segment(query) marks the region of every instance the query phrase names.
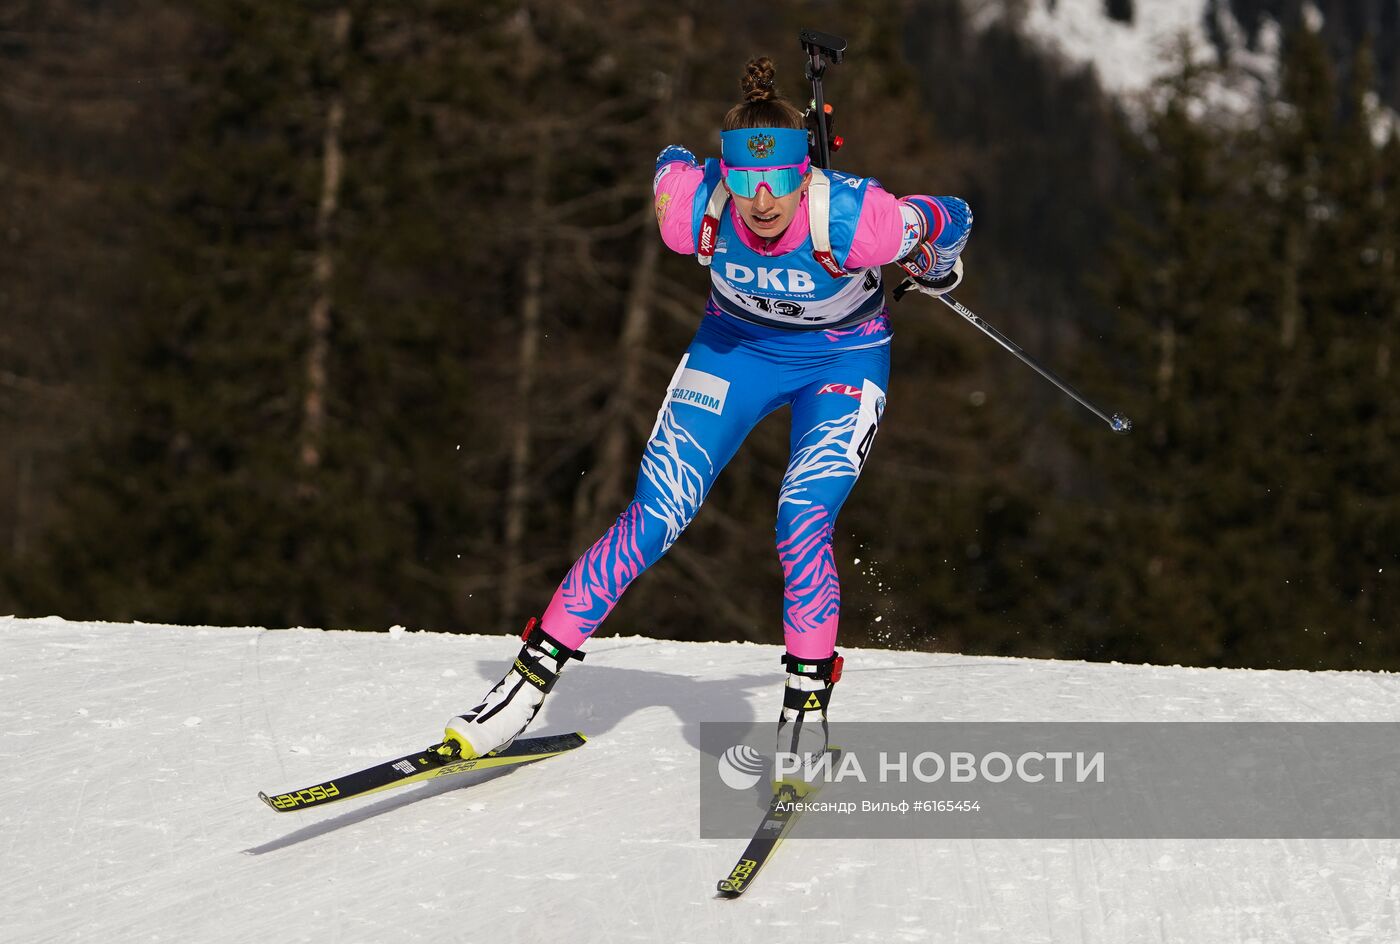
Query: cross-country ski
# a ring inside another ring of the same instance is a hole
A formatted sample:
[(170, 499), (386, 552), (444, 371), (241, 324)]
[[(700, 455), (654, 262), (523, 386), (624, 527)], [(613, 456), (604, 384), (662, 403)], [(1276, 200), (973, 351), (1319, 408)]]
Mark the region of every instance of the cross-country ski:
[(270, 795), (263, 791), (257, 796), (274, 811), (287, 812), (323, 806), (330, 803), (451, 775), (534, 762), (577, 748), (587, 740), (581, 733), (519, 739), (503, 749), (482, 757), (464, 759), (440, 744), (417, 753), (408, 755), (306, 787)]

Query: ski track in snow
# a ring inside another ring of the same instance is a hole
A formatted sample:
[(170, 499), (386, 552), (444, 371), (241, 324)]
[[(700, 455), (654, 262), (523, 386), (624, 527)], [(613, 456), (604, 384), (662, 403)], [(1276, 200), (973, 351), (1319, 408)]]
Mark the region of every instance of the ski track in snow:
[[(534, 727), (539, 733), (580, 729), (593, 739), (572, 755), (503, 773), (468, 775), (299, 814), (273, 815), (257, 800), (257, 790), (299, 786), (432, 743), (446, 718), (469, 704), (503, 672), (517, 645), (512, 638), (84, 623), (0, 618), (0, 942), (23, 942), (599, 942), (1076, 942), (1375, 942), (1400, 940), (1400, 840), (817, 840), (793, 837), (740, 902), (715, 901), (713, 885), (733, 863), (743, 841), (698, 839), (695, 722), (775, 717), (782, 683), (778, 646), (672, 643), (634, 637), (597, 639), (586, 663), (571, 668)], [(1379, 673), (1232, 671), (850, 650), (834, 709), (843, 720), (1390, 721), (1400, 716), (1400, 677)]]

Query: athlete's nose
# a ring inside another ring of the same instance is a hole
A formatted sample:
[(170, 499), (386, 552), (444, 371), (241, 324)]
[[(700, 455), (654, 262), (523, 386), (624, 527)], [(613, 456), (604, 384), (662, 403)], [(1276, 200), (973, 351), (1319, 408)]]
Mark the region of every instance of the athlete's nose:
[(762, 187), (756, 192), (753, 202), (754, 209), (760, 213), (767, 213), (775, 205), (775, 200), (770, 190), (766, 187)]

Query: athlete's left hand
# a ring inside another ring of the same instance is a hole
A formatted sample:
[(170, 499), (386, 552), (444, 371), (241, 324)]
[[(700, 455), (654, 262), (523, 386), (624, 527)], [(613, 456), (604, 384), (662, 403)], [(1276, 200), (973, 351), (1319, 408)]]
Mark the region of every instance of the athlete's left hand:
[(953, 267), (949, 272), (938, 278), (931, 278), (923, 276), (908, 276), (895, 292), (896, 300), (910, 289), (915, 289), (926, 294), (936, 297), (949, 293), (961, 283), (963, 275), (963, 267), (961, 257), (957, 257)]

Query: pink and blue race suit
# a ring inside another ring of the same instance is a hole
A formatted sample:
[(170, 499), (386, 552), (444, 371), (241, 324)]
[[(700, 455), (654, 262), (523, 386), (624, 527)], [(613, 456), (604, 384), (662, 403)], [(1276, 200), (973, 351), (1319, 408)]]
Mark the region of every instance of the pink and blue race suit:
[[(542, 617), (544, 631), (566, 646), (578, 649), (605, 619), (629, 584), (670, 548), (697, 513), (715, 479), (757, 422), (784, 405), (791, 407), (790, 459), (778, 494), (777, 549), (784, 576), (784, 637), (788, 652), (807, 661), (831, 657), (839, 624), (840, 588), (831, 544), (836, 518), (868, 458), (886, 403), (891, 331), (879, 266), (907, 257), (924, 243), (947, 269), (965, 243), (972, 218), (964, 201), (950, 197), (894, 198), (874, 180), (827, 171), (831, 181), (829, 234), (834, 257), (849, 275), (834, 278), (813, 256), (806, 194), (801, 199), (791, 224), (771, 244), (748, 229), (730, 201), (723, 212), (710, 267), (712, 290), (698, 332), (677, 366), (644, 452), (635, 496), (613, 525), (573, 564)], [(695, 254), (705, 207), (721, 176), (717, 160), (699, 166), (683, 148), (667, 148), (659, 157), (654, 184), (655, 209), (663, 241), (676, 253)], [(925, 224), (933, 216), (935, 233)]]

